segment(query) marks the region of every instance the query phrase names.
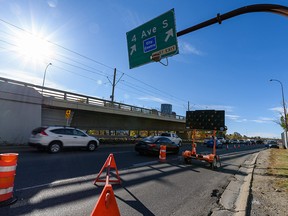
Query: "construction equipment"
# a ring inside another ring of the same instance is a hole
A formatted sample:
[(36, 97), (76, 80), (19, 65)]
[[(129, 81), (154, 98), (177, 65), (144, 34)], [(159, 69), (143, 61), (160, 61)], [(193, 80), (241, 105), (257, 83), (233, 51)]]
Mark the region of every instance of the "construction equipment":
[[(200, 160), (208, 162), (213, 170), (217, 168), (221, 167), (221, 165), (220, 156), (216, 154), (216, 139), (214, 139), (214, 145), (211, 154), (197, 154), (195, 140), (195, 134), (196, 130), (193, 130), (192, 147), (192, 151), (190, 151), (186, 150), (186, 151), (182, 153), (182, 155), (186, 164), (190, 164), (192, 163), (192, 159)], [(216, 134), (216, 130), (214, 130), (213, 135), (214, 138)]]
[[(221, 166), (220, 156), (216, 154), (216, 131), (218, 130), (223, 131), (227, 129), (225, 125), (225, 111), (205, 110), (197, 110), (195, 111), (186, 111), (186, 128), (193, 129), (192, 138), (192, 151), (185, 150), (182, 155), (184, 159), (185, 163), (190, 164), (192, 161), (192, 159), (200, 160), (208, 162), (211, 166), (212, 170)], [(214, 142), (213, 149), (211, 154), (197, 154), (195, 140), (195, 134), (197, 129), (204, 130), (213, 130), (213, 134)]]

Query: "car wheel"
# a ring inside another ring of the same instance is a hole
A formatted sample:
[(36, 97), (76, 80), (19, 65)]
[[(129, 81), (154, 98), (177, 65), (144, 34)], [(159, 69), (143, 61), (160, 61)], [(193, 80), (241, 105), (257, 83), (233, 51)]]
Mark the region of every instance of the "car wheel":
[(94, 142), (89, 142), (87, 146), (87, 150), (90, 151), (94, 151), (97, 147), (96, 143)]
[(62, 146), (60, 142), (56, 141), (52, 142), (49, 146), (49, 152), (52, 153), (58, 153), (61, 149)]

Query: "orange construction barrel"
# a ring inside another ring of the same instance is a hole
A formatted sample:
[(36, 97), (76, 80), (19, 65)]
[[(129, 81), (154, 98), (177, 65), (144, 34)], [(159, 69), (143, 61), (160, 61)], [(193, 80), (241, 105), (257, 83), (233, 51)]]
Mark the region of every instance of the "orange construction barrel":
[(13, 198), (13, 193), (14, 181), (16, 173), (16, 169), (18, 157), (18, 153), (3, 153), (5, 154), (0, 154), (0, 206), (4, 205), (8, 205), (11, 204), (17, 200), (18, 199)]
[(165, 162), (166, 160), (166, 146), (164, 145), (162, 145), (160, 146), (159, 159), (161, 162)]

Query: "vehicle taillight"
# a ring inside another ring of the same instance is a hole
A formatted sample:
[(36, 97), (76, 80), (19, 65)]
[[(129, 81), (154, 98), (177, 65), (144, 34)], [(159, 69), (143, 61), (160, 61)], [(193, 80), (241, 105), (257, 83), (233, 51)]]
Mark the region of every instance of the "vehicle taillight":
[(39, 133), (44, 136), (48, 136), (48, 135), (44, 130)]
[(156, 144), (148, 144), (148, 146), (152, 148), (156, 147)]

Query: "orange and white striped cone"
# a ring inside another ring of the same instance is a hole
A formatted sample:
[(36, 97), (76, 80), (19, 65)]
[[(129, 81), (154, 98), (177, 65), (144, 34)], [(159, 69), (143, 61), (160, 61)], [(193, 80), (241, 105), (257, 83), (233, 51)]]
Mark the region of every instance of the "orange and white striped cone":
[(165, 162), (166, 160), (166, 146), (165, 145), (161, 145), (160, 147), (159, 156), (159, 161), (161, 162)]
[(13, 197), (13, 193), (14, 181), (16, 173), (16, 169), (18, 157), (18, 153), (3, 153), (5, 154), (0, 154), (0, 206), (4, 206), (9, 205), (17, 201), (17, 198)]

